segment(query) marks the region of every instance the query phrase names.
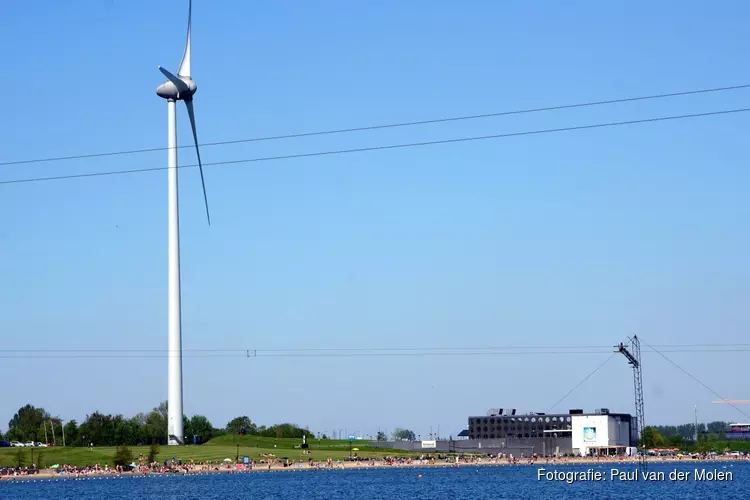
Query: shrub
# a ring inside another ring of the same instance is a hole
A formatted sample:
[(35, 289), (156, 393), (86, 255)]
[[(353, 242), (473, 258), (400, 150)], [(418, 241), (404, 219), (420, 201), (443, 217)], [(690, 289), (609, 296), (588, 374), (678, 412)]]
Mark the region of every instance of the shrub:
[(132, 452), (127, 446), (122, 445), (117, 447), (113, 460), (114, 464), (122, 466), (129, 465), (133, 461), (133, 457)]
[(19, 448), (15, 453), (15, 457), (16, 467), (20, 468), (24, 467), (25, 463), (25, 454), (23, 449)]
[(153, 463), (156, 459), (156, 455), (157, 456), (159, 452), (159, 448), (158, 444), (152, 444), (149, 449), (148, 458), (149, 463)]

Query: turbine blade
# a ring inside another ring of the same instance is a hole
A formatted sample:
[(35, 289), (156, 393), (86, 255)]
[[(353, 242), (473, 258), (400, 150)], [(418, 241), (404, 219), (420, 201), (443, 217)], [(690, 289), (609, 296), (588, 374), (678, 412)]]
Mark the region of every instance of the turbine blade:
[(174, 84), (179, 92), (189, 91), (188, 85), (178, 77), (173, 74), (164, 68), (159, 65), (159, 70)]
[(181, 60), (178, 72), (179, 76), (187, 77), (191, 77), (191, 28), (192, 6), (192, 0), (189, 0), (188, 23), (187, 35), (187, 39), (185, 49), (182, 60)]
[(198, 144), (193, 104), (192, 98), (184, 101), (186, 105), (194, 139), (198, 161), (204, 197), (207, 219), (210, 227), (210, 216), (205, 185), (201, 159)]

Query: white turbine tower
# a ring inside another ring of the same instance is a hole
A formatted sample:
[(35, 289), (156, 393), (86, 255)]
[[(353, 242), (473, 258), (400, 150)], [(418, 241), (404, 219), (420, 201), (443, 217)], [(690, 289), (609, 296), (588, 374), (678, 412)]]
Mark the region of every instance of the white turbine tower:
[(198, 88), (191, 78), (191, 28), (192, 0), (189, 1), (187, 40), (183, 57), (176, 76), (162, 67), (158, 68), (169, 80), (157, 88), (157, 95), (168, 101), (168, 239), (168, 361), (168, 445), (184, 445), (182, 386), (181, 306), (180, 289), (179, 220), (176, 120), (176, 101), (181, 100), (186, 104), (195, 143), (208, 221), (210, 226), (210, 218), (197, 137), (193, 104), (193, 97)]

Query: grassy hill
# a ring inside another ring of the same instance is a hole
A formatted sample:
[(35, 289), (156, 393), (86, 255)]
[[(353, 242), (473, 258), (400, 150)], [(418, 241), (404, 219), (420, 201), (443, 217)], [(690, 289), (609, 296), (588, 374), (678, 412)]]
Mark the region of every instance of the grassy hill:
[[(229, 445), (234, 446), (238, 445), (253, 448), (278, 449), (294, 449), (303, 443), (300, 438), (274, 438), (248, 435), (242, 436), (225, 434), (209, 441), (203, 446), (225, 446)], [(335, 451), (338, 450), (345, 450), (348, 452), (350, 445), (363, 451), (367, 450), (374, 451), (382, 451), (382, 448), (372, 448), (368, 446), (369, 441), (365, 440), (358, 441), (338, 440), (332, 440), (330, 439), (320, 440), (312, 438), (307, 441), (310, 450), (318, 449)]]
[[(191, 445), (179, 447), (161, 446), (156, 460), (162, 461), (177, 457), (185, 461), (193, 460), (220, 462), (224, 459), (247, 456), (260, 461), (262, 454), (274, 454), (277, 458), (286, 457), (291, 460), (308, 460), (323, 461), (329, 458), (336, 460), (349, 456), (350, 445), (355, 449), (351, 452), (361, 457), (381, 457), (389, 455), (405, 455), (402, 451), (375, 449), (368, 446), (366, 441), (326, 440), (311, 439), (307, 450), (310, 454), (302, 455), (303, 450), (295, 447), (301, 444), (301, 439), (270, 438), (257, 436), (242, 436), (224, 435), (198, 446)], [(96, 447), (92, 449), (81, 447), (49, 447), (47, 448), (33, 448), (34, 463), (44, 467), (54, 464), (88, 465), (112, 463), (116, 447)], [(0, 448), (0, 466), (16, 466), (18, 452), (21, 450), (24, 465), (31, 464), (32, 448)], [(136, 459), (140, 454), (147, 455), (149, 450), (147, 446), (135, 446), (130, 448)], [(39, 462), (40, 451), (42, 458)]]

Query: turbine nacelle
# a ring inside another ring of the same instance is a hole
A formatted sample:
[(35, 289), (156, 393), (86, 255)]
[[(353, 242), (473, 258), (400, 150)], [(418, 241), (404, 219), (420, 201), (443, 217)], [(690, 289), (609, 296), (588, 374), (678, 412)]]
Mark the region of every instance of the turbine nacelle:
[(156, 92), (158, 96), (168, 100), (191, 100), (197, 90), (197, 86), (189, 76), (178, 76), (174, 75), (163, 68), (159, 66), (159, 70), (169, 79), (157, 88)]

